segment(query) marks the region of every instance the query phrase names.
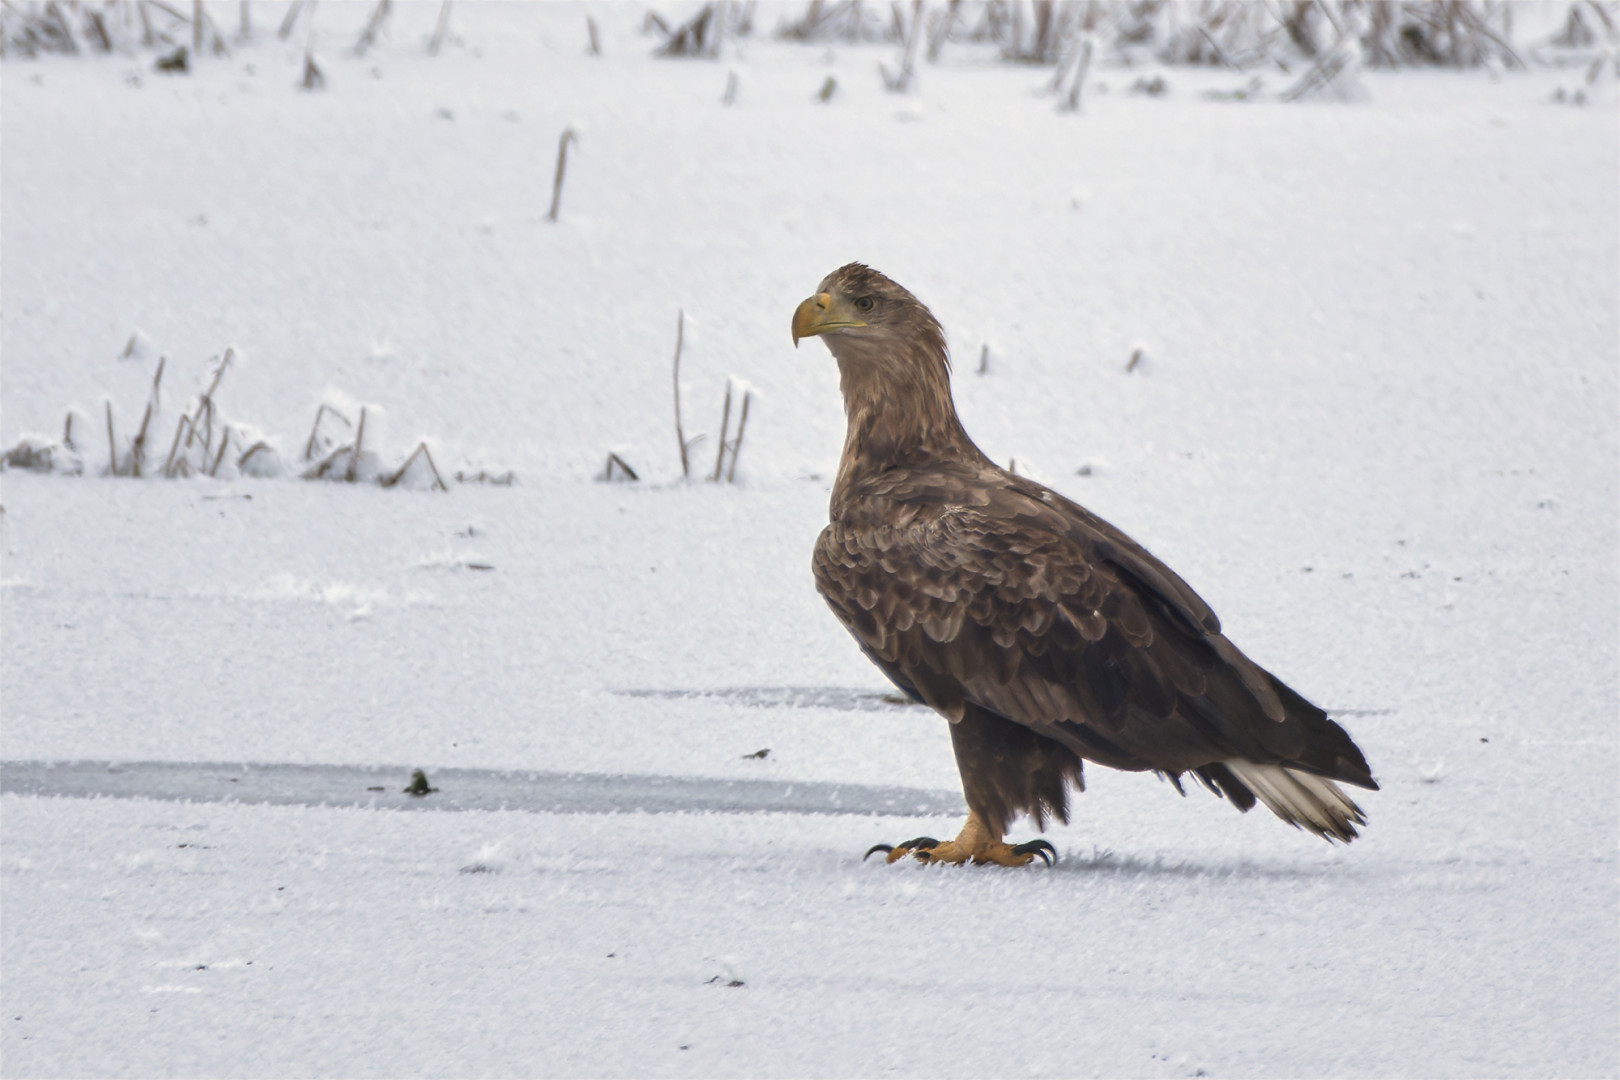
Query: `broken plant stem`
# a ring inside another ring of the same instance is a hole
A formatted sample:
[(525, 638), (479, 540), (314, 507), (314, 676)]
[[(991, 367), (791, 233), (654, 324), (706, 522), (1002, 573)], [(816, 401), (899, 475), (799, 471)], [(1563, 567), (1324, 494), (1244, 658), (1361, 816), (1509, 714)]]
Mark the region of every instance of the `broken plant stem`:
[(330, 406), (323, 403), (318, 408), (308, 441), (303, 456), (306, 461), (313, 459), (316, 441), (318, 437), (321, 421), (324, 415), (328, 413), (336, 417), (348, 427), (352, 428), (353, 424), (339, 412)]
[(603, 477), (603, 481), (612, 481), (614, 477), (614, 469), (617, 468), (629, 481), (639, 481), (639, 477), (635, 470), (615, 452), (609, 451)]
[(448, 32), (449, 18), (451, 6), (451, 0), (443, 0), (440, 11), (435, 31), (429, 43), (428, 50), (430, 55), (437, 56), (443, 44)]
[(113, 416), (110, 399), (105, 404), (106, 423), (109, 452), (109, 474), (115, 477), (119, 475), (117, 466), (114, 431)]
[(737, 433), (731, 447), (731, 460), (727, 475), (727, 483), (734, 483), (736, 469), (744, 434), (751, 398), (751, 391), (745, 391), (740, 413)]
[(148, 401), (140, 427), (132, 443), (130, 459), (130, 476), (137, 479), (142, 477), (142, 467), (144, 463), (144, 448), (148, 427), (153, 411), (152, 403)]
[(673, 384), (675, 423), (683, 473), (683, 479), (690, 477), (690, 464), (688, 450), (688, 442), (685, 438), (682, 423), (679, 371), (683, 342), (684, 320), (684, 309), (678, 309), (677, 336), (673, 365)]
[(386, 22), (391, 9), (391, 0), (378, 0), (377, 5), (374, 9), (362, 33), (355, 46), (355, 52), (357, 56), (364, 56), (367, 50), (376, 43), (377, 38)]
[(222, 437), (219, 450), (209, 471), (209, 477), (216, 476), (229, 445), (230, 428), (226, 424), (222, 429)]
[[(174, 461), (181, 444), (181, 437), (182, 431), (190, 427), (191, 421), (189, 417), (182, 415), (176, 426), (175, 434), (171, 444), (171, 448), (164, 464), (163, 473), (166, 478), (172, 478)], [(186, 441), (188, 448), (191, 440), (189, 433)]]
[[(356, 480), (365, 429), (366, 408), (362, 406), (355, 440), (345, 476), (345, 480), (352, 483)], [(421, 448), (425, 449), (425, 443)]]
[(726, 438), (729, 426), (729, 417), (731, 409), (731, 384), (728, 379), (725, 394), (723, 408), (722, 426), (718, 443), (716, 461), (713, 474), (710, 478), (711, 482), (718, 482), (721, 476), (727, 442)]
[(565, 176), (568, 146), (572, 142), (577, 142), (577, 136), (571, 127), (565, 129), (559, 139), (558, 153), (551, 204), (548, 213), (548, 220), (555, 223), (558, 218), (561, 194)]
[(433, 489), (445, 491), (449, 490), (438, 471), (425, 442), (421, 442), (396, 472), (378, 479), (379, 485), (385, 488), (391, 488), (397, 485), (407, 473), (411, 465), (419, 455), (425, 459), (433, 475), (434, 480)]

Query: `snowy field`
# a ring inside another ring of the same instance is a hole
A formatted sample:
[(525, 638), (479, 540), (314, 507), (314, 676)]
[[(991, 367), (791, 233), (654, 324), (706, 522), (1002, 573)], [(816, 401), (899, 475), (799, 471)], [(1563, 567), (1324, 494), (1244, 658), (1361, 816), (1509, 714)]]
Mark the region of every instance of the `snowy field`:
[[(427, 56), (439, 5), (399, 5), (386, 38), (363, 59), (348, 49), (374, 5), (328, 3), (315, 16), (324, 91), (301, 91), (305, 33), (274, 39), (283, 4), (260, 4), (258, 38), (177, 77), (153, 72), (151, 55), (6, 58), (0, 73), (0, 444), (60, 436), (76, 409), (84, 476), (3, 473), (0, 653), (0, 1051), (6, 1076), (1612, 1076), (1620, 1071), (1620, 732), (1620, 108), (1612, 74), (1564, 104), (1582, 72), (1363, 72), (1352, 101), (1223, 100), (1247, 75), (1168, 67), (1163, 97), (1127, 92), (1144, 72), (1098, 64), (1078, 116), (1038, 93), (1051, 73), (952, 48), (902, 97), (882, 88), (894, 47), (730, 40), (718, 61), (654, 59), (641, 5), (456, 5), (447, 47)], [(827, 271), (856, 258), (885, 271), (928, 303), (951, 335), (959, 411), (981, 446), (1123, 526), (1200, 590), (1240, 647), (1342, 720), (1380, 780), (1361, 841), (1337, 848), (1203, 793), (1094, 768), (1051, 871), (863, 864), (871, 844), (955, 832), (962, 808), (944, 720), (897, 703), (815, 594), (808, 570), (843, 432), (835, 368), (819, 341), (791, 347), (789, 317)], [(107, 478), (106, 402), (125, 450), (164, 356), (155, 460), (228, 347), (218, 414), (273, 448), (282, 477)], [(441, 471), (515, 477), (433, 491), (297, 479), (316, 408), (366, 405), (367, 475), (395, 467), (424, 439)], [(753, 389), (735, 484), (682, 481), (670, 399), (677, 312), (683, 312), (682, 403), (698, 475), (712, 470), (727, 376)], [(575, 129), (558, 222), (547, 221), (559, 135)], [(610, 449), (640, 473), (640, 483), (599, 482)], [(439, 792), (401, 794), (418, 767)]]

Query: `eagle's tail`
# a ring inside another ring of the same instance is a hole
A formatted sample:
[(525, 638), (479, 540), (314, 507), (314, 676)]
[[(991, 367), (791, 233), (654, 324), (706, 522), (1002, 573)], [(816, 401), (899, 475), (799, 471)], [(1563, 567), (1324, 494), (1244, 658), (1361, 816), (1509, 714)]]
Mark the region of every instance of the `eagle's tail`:
[(1362, 811), (1334, 781), (1299, 769), (1273, 764), (1259, 764), (1238, 759), (1229, 759), (1223, 763), (1228, 771), (1262, 803), (1284, 821), (1328, 839), (1347, 843), (1359, 836), (1354, 825), (1366, 823)]

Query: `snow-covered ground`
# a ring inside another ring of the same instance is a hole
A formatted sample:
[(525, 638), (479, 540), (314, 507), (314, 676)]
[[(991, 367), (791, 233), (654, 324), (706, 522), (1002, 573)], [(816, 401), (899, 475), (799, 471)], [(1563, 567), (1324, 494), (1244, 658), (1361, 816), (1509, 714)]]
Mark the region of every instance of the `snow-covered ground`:
[[(0, 73), (0, 440), (59, 435), (69, 408), (128, 437), (165, 355), (162, 443), (226, 346), (236, 350), (217, 402), (297, 462), (318, 404), (367, 403), (369, 443), (391, 465), (426, 438), (443, 470), (513, 471), (514, 485), (457, 484), (449, 494), (284, 479), (106, 479), (104, 449), (86, 449), (84, 478), (6, 471), (1, 491), (0, 1046), (7, 1075), (1613, 1075), (1619, 1070), (1620, 770), (1620, 140), (1612, 76), (1579, 108), (1551, 100), (1577, 73), (1364, 73), (1358, 102), (1207, 101), (1247, 77), (1171, 68), (1165, 98), (1127, 93), (1141, 72), (1100, 67), (1078, 117), (1037, 93), (1049, 74), (950, 49), (907, 97), (886, 94), (876, 68), (894, 49), (734, 41), (718, 62), (653, 59), (640, 5), (594, 7), (604, 55), (585, 54), (584, 8), (458, 4), (452, 47), (424, 54), (439, 5), (399, 5), (385, 44), (361, 60), (344, 51), (373, 5), (323, 4), (316, 14), (326, 91), (297, 90), (304, 52), (269, 33), (178, 78), (151, 72), (150, 57), (7, 59)], [(819, 342), (790, 347), (788, 317), (826, 272), (851, 258), (877, 265), (929, 303), (950, 333), (964, 422), (987, 452), (1058, 487), (1132, 533), (1197, 587), (1249, 654), (1342, 718), (1379, 776), (1363, 840), (1339, 849), (1200, 793), (1096, 768), (1050, 872), (862, 864), (868, 846), (956, 828), (956, 774), (941, 719), (883, 699), (887, 688), (817, 599), (807, 571), (843, 429), (834, 368)], [(684, 311), (683, 418), (702, 472), (712, 468), (727, 375), (755, 394), (735, 485), (680, 482), (669, 384), (677, 311)], [(559, 133), (576, 129), (558, 223), (546, 221)], [(596, 482), (611, 448), (641, 473), (640, 484)], [(400, 793), (416, 767), (442, 790), (417, 801)]]

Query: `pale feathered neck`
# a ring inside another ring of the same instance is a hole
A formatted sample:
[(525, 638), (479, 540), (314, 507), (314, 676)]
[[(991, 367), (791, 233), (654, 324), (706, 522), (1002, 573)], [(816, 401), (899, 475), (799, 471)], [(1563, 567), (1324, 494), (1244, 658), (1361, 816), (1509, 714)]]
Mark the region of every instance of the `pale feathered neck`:
[(978, 464), (989, 462), (966, 434), (957, 415), (951, 393), (948, 362), (942, 334), (930, 317), (907, 333), (833, 334), (824, 339), (838, 364), (848, 428), (833, 498), (862, 478), (898, 467), (917, 467), (933, 462), (954, 461)]

